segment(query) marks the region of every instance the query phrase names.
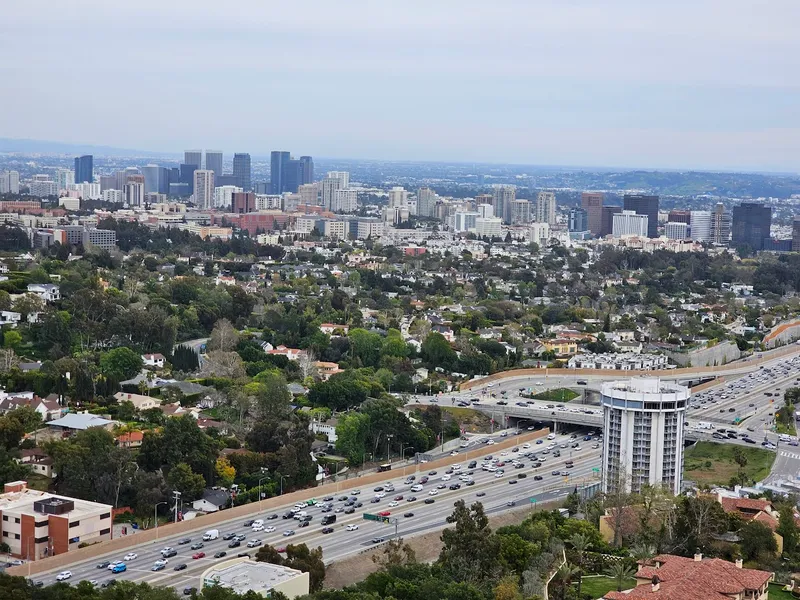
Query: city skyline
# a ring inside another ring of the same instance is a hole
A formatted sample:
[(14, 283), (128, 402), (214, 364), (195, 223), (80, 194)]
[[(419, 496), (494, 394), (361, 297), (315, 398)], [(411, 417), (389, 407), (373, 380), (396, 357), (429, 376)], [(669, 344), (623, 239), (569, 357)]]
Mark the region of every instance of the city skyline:
[[(180, 1), (158, 9), (166, 12), (156, 28), (149, 19), (149, 5), (103, 7), (91, 2), (76, 12), (54, 3), (48, 12), (29, 6), (11, 6), (4, 24), (4, 53), (14, 59), (4, 68), (17, 84), (0, 121), (2, 134), (16, 139), (53, 139), (176, 152), (190, 146), (243, 149), (259, 156), (279, 147), (305, 148), (312, 156), (609, 167), (797, 172), (800, 152), (800, 123), (794, 107), (800, 103), (800, 90), (785, 75), (800, 70), (800, 50), (791, 30), (800, 6), (778, 1), (755, 12), (732, 6), (721, 16), (712, 1), (660, 8), (619, 0), (600, 7), (578, 2), (564, 5), (510, 3), (486, 9), (482, 5), (402, 3), (339, 7), (315, 3), (301, 16), (287, 8), (247, 4), (234, 14), (222, 6), (201, 6), (190, 12)], [(89, 59), (88, 47), (103, 47), (105, 52), (91, 58), (98, 73), (119, 64), (122, 49), (107, 42), (124, 27), (130, 43), (125, 46), (137, 68), (127, 75), (131, 84), (148, 90), (157, 81), (162, 94), (121, 96), (113, 102), (86, 101), (83, 81), (64, 80), (57, 112), (44, 88), (59, 66), (46, 58), (56, 51), (72, 64)], [(197, 86), (206, 71), (223, 70), (231, 89), (244, 87), (249, 94), (226, 94), (226, 86)], [(72, 22), (80, 22), (86, 45), (66, 43)], [(24, 44), (35, 22), (41, 44)], [(200, 67), (188, 59), (197, 54), (214, 57)], [(234, 115), (233, 119), (209, 119), (209, 112)], [(385, 43), (403, 34), (403, 45)], [(206, 126), (199, 132), (193, 127), (200, 117)], [(73, 114), (73, 119), (60, 119), (55, 112)]]

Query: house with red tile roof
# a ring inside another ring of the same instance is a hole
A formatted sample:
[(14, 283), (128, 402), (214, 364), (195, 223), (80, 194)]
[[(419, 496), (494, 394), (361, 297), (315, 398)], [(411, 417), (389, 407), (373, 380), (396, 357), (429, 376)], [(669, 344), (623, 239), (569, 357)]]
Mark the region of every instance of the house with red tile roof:
[(735, 514), (741, 518), (744, 522), (756, 521), (760, 522), (768, 526), (773, 532), (773, 536), (776, 541), (778, 554), (781, 554), (783, 549), (783, 538), (777, 531), (780, 515), (769, 500), (732, 497), (726, 497), (718, 493), (717, 500), (722, 506), (724, 511), (729, 514)]
[(637, 583), (636, 587), (622, 592), (610, 591), (602, 597), (607, 600), (768, 600), (768, 584), (774, 577), (774, 573), (760, 570), (743, 568), (741, 559), (734, 563), (719, 559), (703, 559), (702, 554), (697, 554), (692, 558), (670, 555), (659, 555), (643, 564), (635, 576)]
[(137, 448), (141, 446), (143, 441), (143, 431), (131, 431), (116, 435), (117, 446), (127, 448)]

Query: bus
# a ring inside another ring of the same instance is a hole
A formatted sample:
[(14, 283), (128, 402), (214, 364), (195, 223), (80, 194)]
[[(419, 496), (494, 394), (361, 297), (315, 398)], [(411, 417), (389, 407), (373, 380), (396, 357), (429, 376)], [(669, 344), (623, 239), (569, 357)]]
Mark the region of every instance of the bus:
[(383, 464), (379, 466), (378, 471), (379, 472), (383, 472), (390, 471), (391, 469), (391, 464)]

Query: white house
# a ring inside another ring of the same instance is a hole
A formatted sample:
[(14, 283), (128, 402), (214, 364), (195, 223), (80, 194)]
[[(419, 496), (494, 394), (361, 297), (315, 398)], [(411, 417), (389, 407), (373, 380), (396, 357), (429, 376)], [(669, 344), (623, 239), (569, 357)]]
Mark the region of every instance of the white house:
[(54, 284), (42, 284), (36, 283), (34, 284), (28, 284), (27, 288), (28, 292), (36, 295), (46, 302), (54, 302), (60, 300), (60, 287)]
[(166, 360), (164, 356), (159, 353), (154, 354), (145, 354), (141, 356), (142, 359), (145, 366), (149, 366), (159, 368), (163, 368)]
[(321, 332), (330, 335), (338, 330), (342, 331), (346, 336), (349, 330), (349, 326), (344, 324), (323, 323), (319, 327)]
[(161, 404), (160, 400), (149, 396), (131, 393), (117, 392), (114, 396), (118, 403), (129, 401), (133, 404), (136, 410), (142, 411), (157, 407)]
[(193, 502), (192, 506), (195, 510), (205, 512), (216, 512), (226, 508), (230, 497), (230, 493), (222, 489), (207, 489), (204, 490), (202, 498)]
[(331, 418), (324, 422), (314, 420), (309, 424), (309, 428), (312, 433), (326, 435), (329, 443), (334, 444), (337, 440), (336, 429), (338, 422), (336, 418)]
[(12, 311), (4, 311), (0, 311), (0, 326), (5, 325), (9, 325), (15, 327), (21, 320), (21, 313), (16, 312)]

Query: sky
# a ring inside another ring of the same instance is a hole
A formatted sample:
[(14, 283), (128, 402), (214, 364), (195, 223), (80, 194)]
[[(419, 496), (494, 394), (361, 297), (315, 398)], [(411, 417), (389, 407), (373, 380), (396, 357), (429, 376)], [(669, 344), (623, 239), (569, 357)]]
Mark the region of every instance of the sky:
[(44, 0), (5, 3), (0, 29), (0, 136), (165, 151), (204, 148), (261, 155), (275, 149), (326, 157), (688, 169), (732, 169), (800, 172), (800, 3), (795, 0), (675, 0), (652, 2), (637, 0), (305, 0), (239, 0), (213, 3), (202, 0)]

